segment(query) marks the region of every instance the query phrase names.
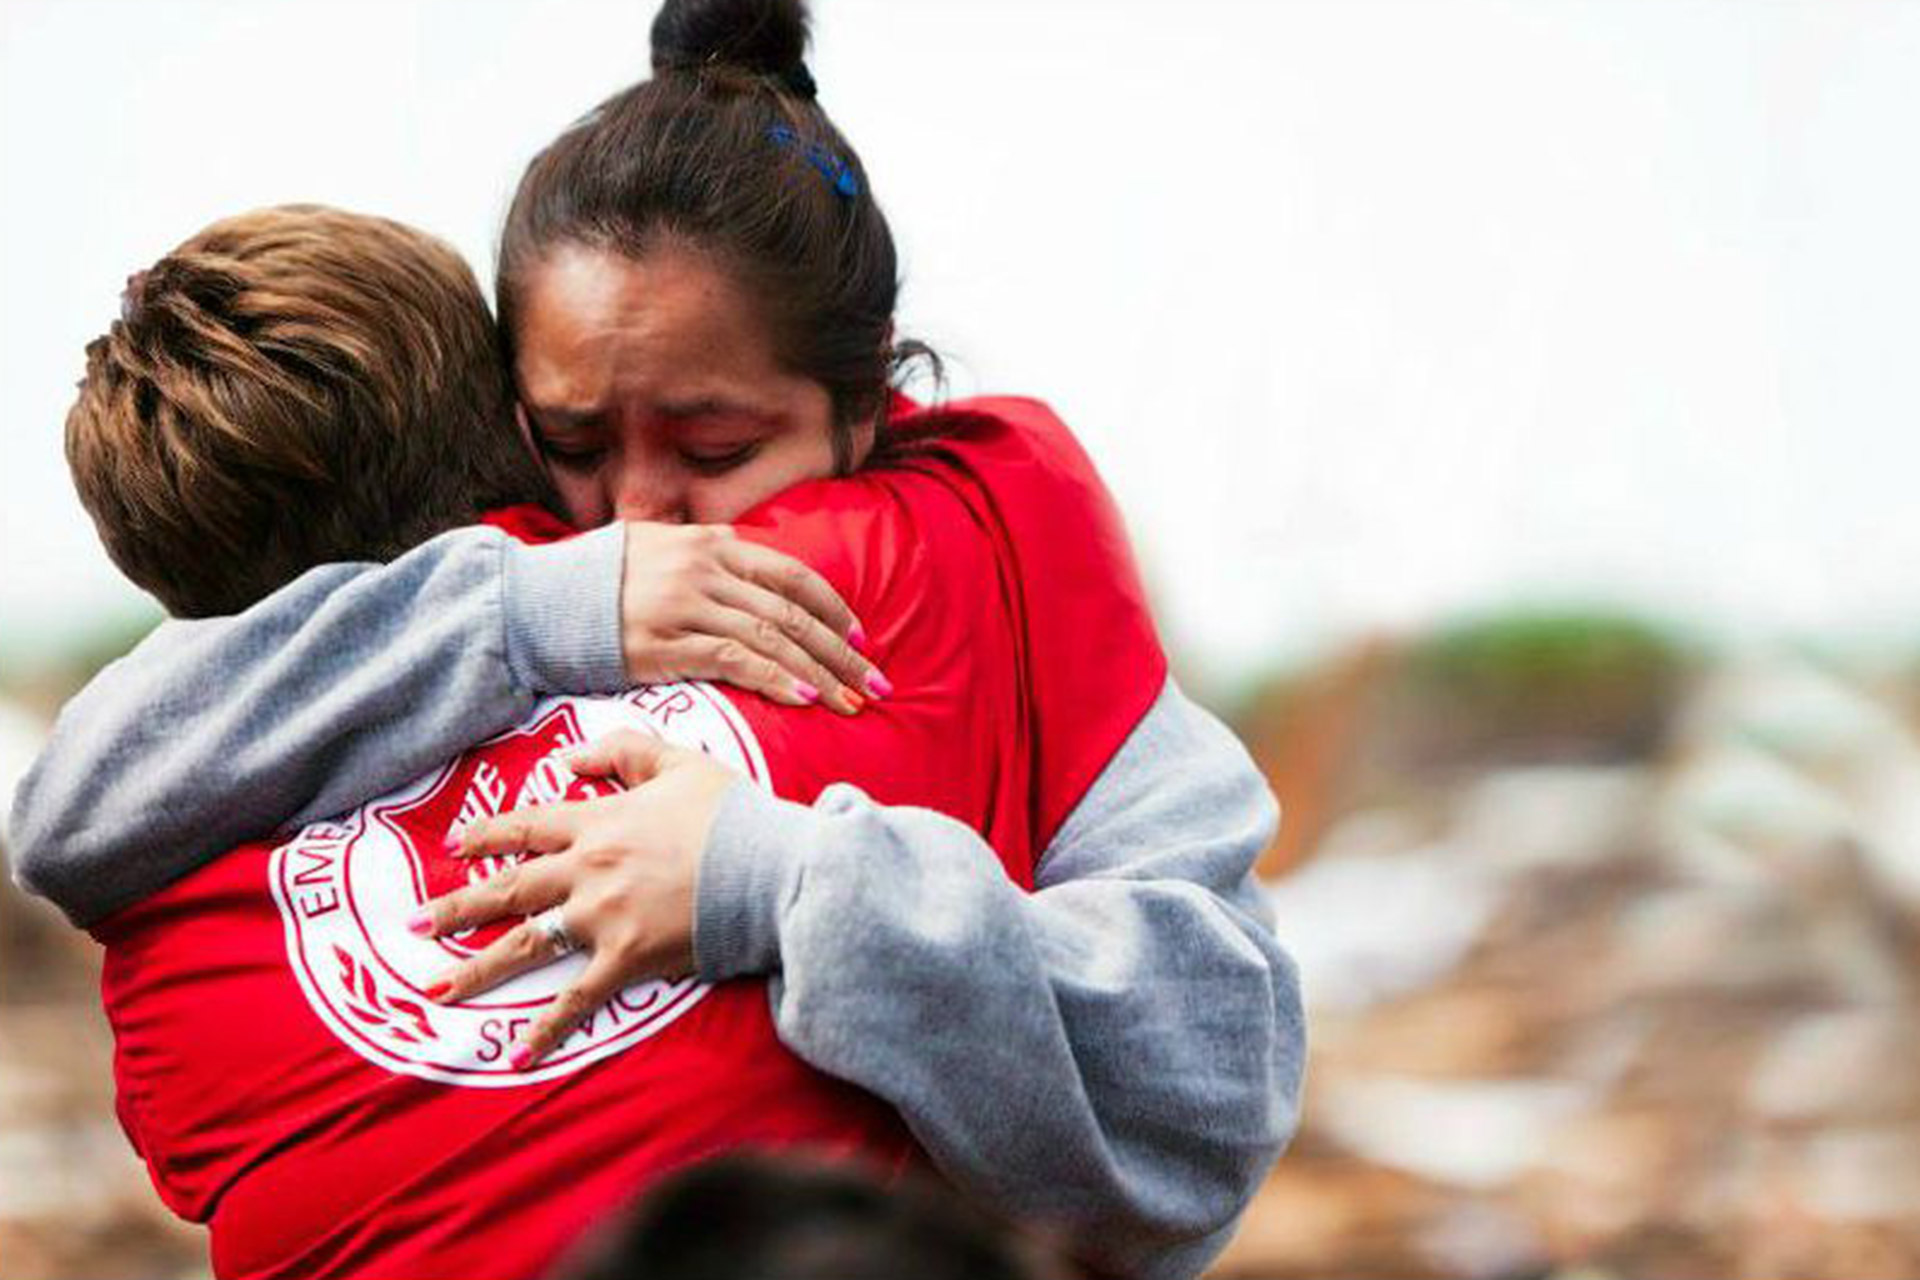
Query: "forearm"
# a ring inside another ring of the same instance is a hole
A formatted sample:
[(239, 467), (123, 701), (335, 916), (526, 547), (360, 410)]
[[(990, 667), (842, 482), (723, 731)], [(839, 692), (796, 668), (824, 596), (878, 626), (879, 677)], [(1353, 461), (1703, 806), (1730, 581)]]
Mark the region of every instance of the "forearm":
[(105, 670), (64, 709), (47, 747), (16, 793), (7, 835), (18, 879), (85, 924), (153, 891), (226, 849), (285, 825), (332, 815), (417, 775), (474, 742), (510, 727), (528, 710), (539, 689), (615, 687), (621, 680), (618, 613), (621, 544), (617, 530), (544, 547), (523, 547), (495, 529), (466, 529), (442, 536), (390, 564), (322, 566), (238, 616), (167, 623), (131, 654)]
[(1272, 798), (1231, 736), (1169, 691), (1053, 842), (1033, 895), (1013, 886), (977, 834), (928, 810), (875, 807), (853, 788), (834, 787), (810, 810), (737, 788), (717, 821), (702, 874), (696, 948), (706, 976), (777, 969), (772, 996), (781, 1037), (802, 1057), (893, 1102), (939, 1165), (968, 1191), (1022, 1218), (1056, 1222), (1127, 1270), (1191, 1275), (1210, 1257), (1293, 1126), (1304, 1046), (1295, 975), (1264, 916), (1248, 870), (1273, 830)]

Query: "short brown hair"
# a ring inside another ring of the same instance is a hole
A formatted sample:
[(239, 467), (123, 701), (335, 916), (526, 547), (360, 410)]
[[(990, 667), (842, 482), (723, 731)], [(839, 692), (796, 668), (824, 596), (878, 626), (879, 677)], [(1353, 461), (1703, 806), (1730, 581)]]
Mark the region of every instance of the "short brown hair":
[(469, 266), (451, 246), (398, 222), (311, 205), (288, 205), (248, 213), (210, 225), (129, 282), (120, 320), (87, 347), (87, 370), (66, 423), (67, 454), (78, 491), (116, 565), (178, 616), (236, 612), (319, 563), (388, 559), (493, 507), (530, 500), (554, 506), (549, 482), (520, 436), (488, 309)]

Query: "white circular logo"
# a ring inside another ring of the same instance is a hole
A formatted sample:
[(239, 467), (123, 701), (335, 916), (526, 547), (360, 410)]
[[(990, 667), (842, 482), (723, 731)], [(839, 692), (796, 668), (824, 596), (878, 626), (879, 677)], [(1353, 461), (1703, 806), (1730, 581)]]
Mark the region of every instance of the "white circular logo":
[(444, 839), (460, 823), (526, 806), (610, 794), (612, 784), (575, 777), (560, 760), (567, 752), (620, 728), (639, 730), (705, 752), (767, 786), (766, 763), (749, 727), (717, 691), (702, 683), (647, 686), (617, 698), (555, 698), (541, 702), (520, 726), (469, 751), (439, 772), (333, 821), (310, 824), (273, 853), (268, 876), (282, 916), (290, 964), (305, 995), (324, 1023), (354, 1052), (385, 1069), (447, 1083), (483, 1087), (513, 1086), (555, 1078), (628, 1048), (657, 1033), (705, 996), (710, 987), (693, 979), (642, 982), (623, 989), (529, 1071), (516, 1071), (507, 1063), (510, 1046), (535, 1015), (582, 973), (587, 957), (573, 954), (467, 1000), (442, 1005), (427, 999), (423, 990), (451, 966), (488, 945), (518, 921), (509, 919), (456, 937), (423, 940), (404, 926), (427, 900), (496, 873), (519, 858), (460, 860), (444, 853)]

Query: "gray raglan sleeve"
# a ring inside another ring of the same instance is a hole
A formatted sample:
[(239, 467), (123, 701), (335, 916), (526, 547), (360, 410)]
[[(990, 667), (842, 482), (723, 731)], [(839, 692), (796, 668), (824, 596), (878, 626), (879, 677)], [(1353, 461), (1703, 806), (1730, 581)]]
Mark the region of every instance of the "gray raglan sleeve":
[(153, 892), (226, 849), (284, 826), (333, 815), (410, 779), (522, 718), (540, 691), (602, 692), (624, 684), (618, 611), (624, 534), (618, 525), (564, 542), (527, 547), (496, 529), (476, 527), (446, 534), (389, 563), (320, 566), (238, 616), (165, 623), (128, 655), (105, 669), (63, 709), (45, 749), (16, 791), (5, 835), (18, 881), (85, 925)]
[(1295, 969), (1278, 941), (1250, 867), (1275, 830), (1278, 812), (1265, 782), (1233, 735), (1169, 684), (1049, 847), (1031, 895), (1009, 882), (991, 851), (968, 827), (925, 809), (877, 806), (851, 785), (833, 785), (809, 808), (739, 783), (727, 794), (703, 857), (694, 940), (698, 965), (708, 979), (768, 971), (778, 1033), (799, 1056), (892, 1102), (945, 1173), (969, 1192), (1023, 1219), (1057, 1225), (1124, 1274), (1194, 1276), (1216, 1253), (1295, 1126), (1306, 1046)]

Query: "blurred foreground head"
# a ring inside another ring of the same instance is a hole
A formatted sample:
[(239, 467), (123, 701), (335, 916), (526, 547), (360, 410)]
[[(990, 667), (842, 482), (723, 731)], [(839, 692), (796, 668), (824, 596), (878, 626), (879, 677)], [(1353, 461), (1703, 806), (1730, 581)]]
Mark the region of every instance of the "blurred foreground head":
[(1065, 1272), (1040, 1257), (1037, 1247), (991, 1225), (957, 1203), (923, 1188), (888, 1188), (844, 1168), (730, 1156), (695, 1168), (660, 1185), (573, 1263), (557, 1272), (550, 1280), (1002, 1280), (1058, 1280)]
[(128, 282), (120, 319), (87, 347), (87, 369), (65, 427), (69, 464), (79, 493), (116, 565), (178, 616), (234, 613), (319, 563), (388, 559), (495, 506), (549, 499), (549, 485), (519, 432), (491, 318), (471, 269), (451, 246), (401, 223), (312, 205), (290, 205), (254, 211), (207, 227)]

